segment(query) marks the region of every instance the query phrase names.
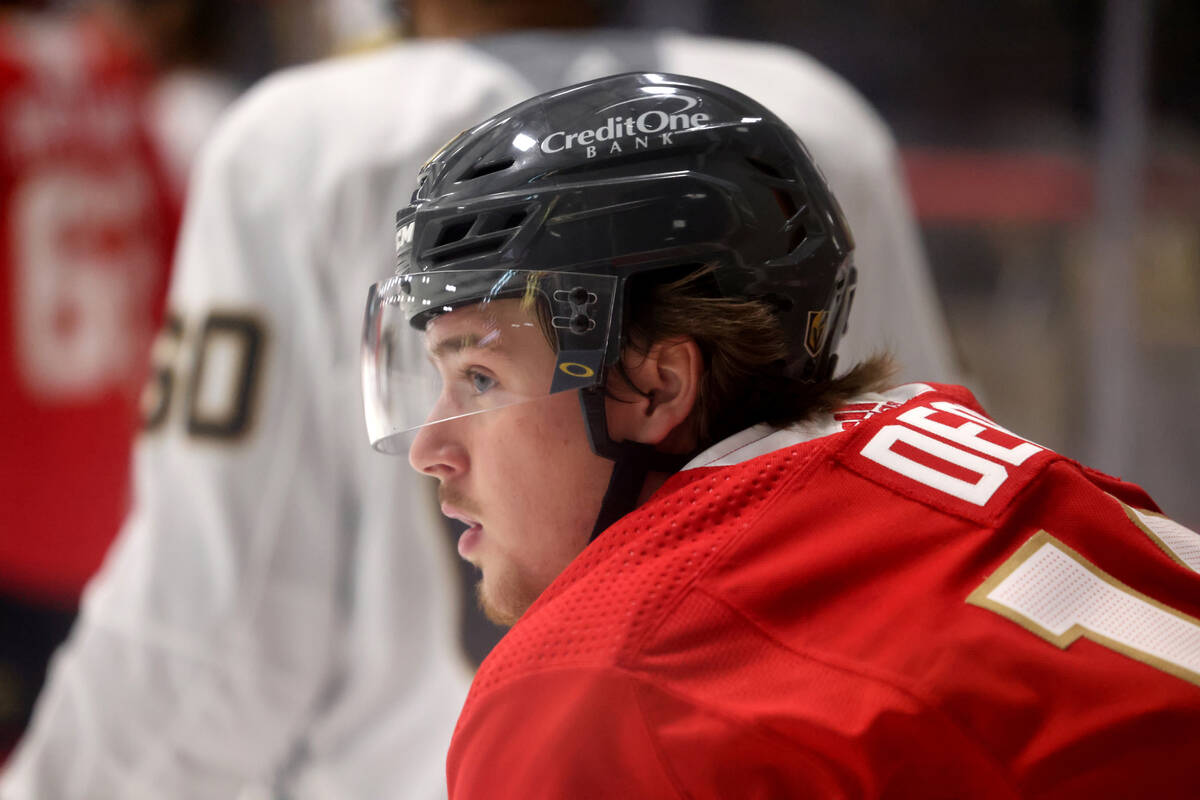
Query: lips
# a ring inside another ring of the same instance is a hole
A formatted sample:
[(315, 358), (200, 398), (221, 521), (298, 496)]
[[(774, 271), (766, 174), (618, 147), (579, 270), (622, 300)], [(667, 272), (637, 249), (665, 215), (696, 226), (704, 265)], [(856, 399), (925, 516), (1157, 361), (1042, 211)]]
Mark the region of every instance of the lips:
[(460, 535), (457, 545), (458, 554), (464, 559), (470, 561), (470, 555), (477, 547), (482, 537), (483, 529), (482, 524), (450, 504), (442, 503), (441, 510), (446, 517), (457, 520), (468, 526), (467, 530)]
[(476, 549), (482, 537), (482, 527), (479, 525), (474, 525), (460, 535), (457, 545), (457, 550), (460, 556), (465, 560), (472, 561), (471, 556), (472, 552)]

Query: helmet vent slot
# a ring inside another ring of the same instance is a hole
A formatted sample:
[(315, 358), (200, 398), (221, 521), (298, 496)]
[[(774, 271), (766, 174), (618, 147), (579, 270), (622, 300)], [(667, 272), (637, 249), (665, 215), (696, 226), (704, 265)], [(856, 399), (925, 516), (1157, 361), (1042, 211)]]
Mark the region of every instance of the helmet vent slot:
[(499, 252), (529, 217), (531, 207), (514, 207), (510, 205), (487, 211), (453, 218), (447, 221), (437, 235), (433, 245), (426, 253), (432, 265), (441, 265), (451, 262)]
[(466, 237), (476, 219), (475, 217), (470, 217), (447, 225), (441, 230), (434, 246), (439, 247), (459, 241)]
[(803, 224), (798, 221), (793, 224), (789, 237), (789, 252), (793, 252), (799, 248), (807, 239), (807, 231)]
[(504, 223), (500, 229), (505, 230), (516, 228), (524, 222), (528, 215), (528, 210), (522, 209), (509, 214)]
[(493, 161), (475, 165), (466, 171), (458, 180), (458, 182), (463, 182), (475, 179), (490, 174), (502, 171), (507, 169), (515, 164), (515, 159), (510, 156)]
[(772, 188), (772, 192), (777, 203), (786, 220), (785, 227), (789, 233), (788, 253), (793, 252), (804, 243), (807, 237), (807, 231), (802, 221), (802, 217), (799, 213), (800, 209), (794, 197), (786, 191), (776, 188)]
[(508, 237), (508, 233), (501, 233), (477, 237), (473, 237), (442, 248), (437, 248), (429, 252), (429, 259), (433, 265), (442, 265), (450, 262), (498, 252)]
[(481, 215), (471, 234), (478, 236), (513, 230), (519, 227), (528, 216), (528, 211), (524, 209), (513, 210), (509, 209), (502, 209)]
[(797, 214), (798, 207), (795, 201), (789, 193), (777, 188), (772, 188), (772, 192), (785, 218), (789, 220)]
[(773, 166), (761, 160), (751, 157), (746, 157), (746, 162), (760, 172), (773, 178), (782, 179), (784, 176)]

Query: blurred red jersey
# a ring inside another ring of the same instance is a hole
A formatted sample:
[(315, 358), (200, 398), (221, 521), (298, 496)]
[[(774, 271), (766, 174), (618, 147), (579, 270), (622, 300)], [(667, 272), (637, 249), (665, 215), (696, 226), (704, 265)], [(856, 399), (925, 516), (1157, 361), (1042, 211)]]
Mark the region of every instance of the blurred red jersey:
[(1200, 537), (1159, 515), (1143, 490), (1091, 470), (996, 426), (963, 388), (914, 384), (849, 404), (836, 414), (781, 431), (755, 427), (713, 447), (590, 545), (541, 596), (481, 666), (458, 724), (447, 765), (451, 798), (609, 797), (768, 798), (1200, 797)]
[(151, 146), (142, 111), (150, 73), (129, 48), (100, 24), (11, 14), (0, 18), (0, 200), (4, 208), (0, 258), (0, 424), (5, 446), (0, 451), (0, 581), (6, 592), (71, 606), (119, 527), (128, 504), (130, 448), (136, 430), (137, 398), (144, 380), (150, 342), (160, 319), (178, 210)]

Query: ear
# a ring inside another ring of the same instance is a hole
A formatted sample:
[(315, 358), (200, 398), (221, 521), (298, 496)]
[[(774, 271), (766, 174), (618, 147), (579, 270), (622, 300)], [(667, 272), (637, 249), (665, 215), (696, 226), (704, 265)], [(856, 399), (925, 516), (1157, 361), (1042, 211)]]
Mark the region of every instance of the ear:
[(702, 354), (695, 340), (687, 337), (656, 342), (646, 354), (628, 353), (622, 357), (625, 371), (637, 390), (627, 387), (619, 376), (614, 376), (610, 385), (613, 391), (606, 405), (609, 434), (616, 441), (628, 440), (654, 445), (666, 452), (688, 452), (695, 448), (695, 436), (687, 424), (697, 401), (704, 370)]

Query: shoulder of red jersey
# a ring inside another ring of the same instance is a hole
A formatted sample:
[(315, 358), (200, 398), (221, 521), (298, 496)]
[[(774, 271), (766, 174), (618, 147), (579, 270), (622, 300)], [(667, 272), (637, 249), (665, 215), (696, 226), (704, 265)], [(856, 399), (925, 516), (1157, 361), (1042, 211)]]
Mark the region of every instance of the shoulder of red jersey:
[[(1153, 501), (1138, 487), (1083, 466), (1042, 445), (1014, 433), (988, 417), (969, 390), (958, 385), (922, 384), (928, 391), (917, 392), (903, 402), (875, 411), (869, 409), (833, 454), (834, 459), (847, 470), (905, 497), (983, 525), (995, 524), (1047, 467), (1056, 462), (1068, 462), (1096, 486), (1138, 508), (1155, 509)], [(851, 402), (834, 414), (835, 418), (864, 413), (859, 404)]]
[(854, 398), (829, 414), (819, 415), (781, 429), (764, 425), (754, 426), (710, 447), (692, 460), (683, 471), (727, 467), (792, 447), (822, 448), (841, 466), (906, 498), (980, 524), (994, 524), (1041, 471), (1056, 461), (1068, 462), (1096, 486), (1137, 508), (1156, 509), (1154, 503), (1140, 488), (1073, 462), (1048, 448), (1015, 434), (988, 417), (972, 393), (963, 386), (932, 383), (914, 383)]

